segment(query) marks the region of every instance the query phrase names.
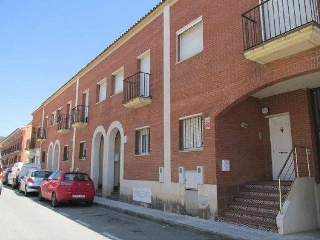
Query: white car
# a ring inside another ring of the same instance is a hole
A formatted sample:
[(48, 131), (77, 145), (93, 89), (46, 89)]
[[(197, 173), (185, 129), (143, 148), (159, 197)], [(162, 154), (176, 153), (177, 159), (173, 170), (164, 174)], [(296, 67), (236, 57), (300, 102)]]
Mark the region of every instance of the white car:
[(19, 187), (20, 181), (22, 176), (23, 176), (31, 169), (41, 169), (41, 165), (38, 163), (37, 163), (18, 162), (13, 165), (11, 173), (8, 176), (8, 185), (10, 185), (13, 187), (11, 188)]
[(25, 196), (28, 196), (30, 192), (39, 192), (39, 189), (41, 184), (44, 179), (51, 175), (52, 172), (48, 170), (44, 170), (30, 169), (21, 179), (19, 187), (19, 191), (22, 192), (24, 192)]

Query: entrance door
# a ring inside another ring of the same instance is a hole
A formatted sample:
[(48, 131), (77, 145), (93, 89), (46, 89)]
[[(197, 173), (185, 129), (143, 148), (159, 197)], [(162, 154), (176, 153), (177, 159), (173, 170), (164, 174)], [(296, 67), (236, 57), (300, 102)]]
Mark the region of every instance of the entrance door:
[[(279, 116), (270, 118), (269, 121), (270, 132), (271, 148), (272, 163), (273, 175), (273, 180), (277, 180), (278, 174), (280, 173), (281, 169), (290, 153), (292, 149), (292, 139), (291, 134), (290, 117), (288, 114), (283, 116)], [(281, 175), (282, 178), (286, 176), (285, 180), (293, 180), (295, 176), (294, 173), (294, 165), (289, 163), (284, 170)], [(293, 159), (292, 155), (290, 160), (289, 158), (290, 163)]]
[(102, 192), (103, 176), (103, 161), (104, 145), (104, 139), (102, 134), (100, 141), (99, 150), (99, 168), (98, 185), (98, 190), (101, 190)]
[(140, 75), (140, 95), (148, 97), (149, 95), (149, 88), (150, 80), (149, 82), (150, 66), (150, 55), (149, 53), (145, 55), (140, 59), (140, 71), (142, 72)]
[(118, 131), (115, 137), (115, 141), (114, 158), (114, 186), (113, 191), (115, 192), (119, 192), (120, 186), (120, 150), (121, 136), (119, 131)]

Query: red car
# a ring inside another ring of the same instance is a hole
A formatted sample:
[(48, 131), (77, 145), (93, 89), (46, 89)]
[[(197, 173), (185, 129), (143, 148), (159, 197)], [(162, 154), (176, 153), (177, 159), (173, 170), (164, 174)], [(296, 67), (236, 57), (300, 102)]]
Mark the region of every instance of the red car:
[(55, 171), (46, 179), (41, 183), (39, 191), (39, 200), (45, 199), (50, 200), (53, 207), (59, 206), (59, 202), (84, 202), (86, 206), (92, 206), (94, 198), (95, 192), (94, 184), (90, 177), (86, 173), (76, 172), (71, 172)]

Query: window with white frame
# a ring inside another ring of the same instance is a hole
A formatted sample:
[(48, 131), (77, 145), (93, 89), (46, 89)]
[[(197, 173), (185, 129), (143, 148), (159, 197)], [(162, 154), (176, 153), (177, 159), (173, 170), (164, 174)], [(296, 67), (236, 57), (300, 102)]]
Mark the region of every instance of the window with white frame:
[(136, 130), (135, 143), (135, 154), (137, 155), (148, 154), (150, 151), (150, 128), (148, 127), (140, 129), (138, 129)]
[(79, 155), (79, 159), (80, 159), (84, 160), (86, 157), (86, 142), (81, 142), (80, 144)]
[(203, 136), (202, 115), (197, 115), (199, 116), (195, 116), (187, 118), (183, 118), (179, 120), (180, 140), (180, 150), (186, 150), (201, 149), (203, 146)]
[(51, 119), (50, 122), (52, 127), (54, 125), (56, 120), (55, 121), (55, 117), (56, 113), (54, 111), (51, 115)]
[(113, 80), (114, 86), (113, 93), (114, 95), (119, 93), (123, 91), (123, 85), (124, 75), (124, 71), (122, 67), (121, 69), (120, 69), (113, 74)]
[(177, 45), (178, 43), (177, 50), (178, 48), (177, 57), (177, 62), (182, 61), (195, 55), (199, 53), (203, 50), (203, 24), (202, 17), (199, 17), (199, 18), (195, 20), (177, 32)]
[(98, 83), (97, 86), (97, 102), (100, 102), (106, 99), (107, 93), (107, 83), (105, 78), (104, 80)]

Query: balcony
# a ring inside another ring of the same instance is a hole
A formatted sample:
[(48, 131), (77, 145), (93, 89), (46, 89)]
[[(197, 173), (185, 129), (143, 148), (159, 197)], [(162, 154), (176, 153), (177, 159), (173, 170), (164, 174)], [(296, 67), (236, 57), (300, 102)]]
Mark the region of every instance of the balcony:
[(45, 127), (39, 127), (37, 131), (37, 140), (40, 141), (46, 141), (47, 139), (47, 132)]
[(320, 45), (319, 12), (319, 8), (317, 0), (268, 0), (242, 14), (244, 49), (244, 54), (247, 59), (263, 64), (267, 63), (305, 51), (309, 49)]
[(72, 109), (71, 121), (72, 127), (76, 128), (80, 128), (84, 127), (88, 125), (88, 107), (89, 106), (79, 105), (78, 106)]
[(66, 114), (63, 114), (58, 117), (57, 128), (57, 132), (59, 133), (66, 134), (64, 133), (69, 133), (71, 128), (70, 115)]
[(139, 108), (147, 105), (151, 103), (150, 86), (150, 82), (151, 74), (142, 72), (138, 72), (124, 80), (123, 102), (123, 106), (127, 108)]

